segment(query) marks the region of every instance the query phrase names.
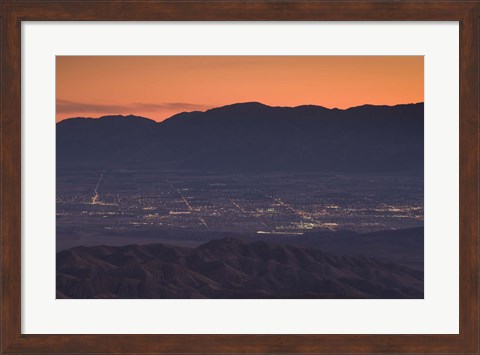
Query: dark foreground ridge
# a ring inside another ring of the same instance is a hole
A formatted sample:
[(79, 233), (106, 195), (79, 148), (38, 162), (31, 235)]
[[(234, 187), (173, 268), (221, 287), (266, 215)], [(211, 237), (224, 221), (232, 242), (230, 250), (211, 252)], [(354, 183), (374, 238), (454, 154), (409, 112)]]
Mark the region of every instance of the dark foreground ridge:
[(57, 253), (57, 298), (212, 298), (216, 299), (267, 298), (423, 298), (423, 272), (404, 266), (393, 264), (362, 256), (338, 256), (317, 250), (257, 241), (249, 242), (231, 238), (213, 240), (193, 249), (162, 244), (115, 246), (76, 247)]
[(98, 119), (78, 118), (67, 119), (57, 124), (57, 163), (59, 167), (80, 166), (123, 167), (137, 165), (212, 171), (297, 171), (398, 172), (412, 172), (423, 175), (423, 157), (424, 107), (423, 103), (392, 106), (381, 106), (365, 105), (345, 110), (329, 109), (320, 106), (272, 107), (258, 103), (242, 103), (217, 108), (202, 112), (181, 113), (159, 123), (142, 117), (131, 116), (105, 116)]

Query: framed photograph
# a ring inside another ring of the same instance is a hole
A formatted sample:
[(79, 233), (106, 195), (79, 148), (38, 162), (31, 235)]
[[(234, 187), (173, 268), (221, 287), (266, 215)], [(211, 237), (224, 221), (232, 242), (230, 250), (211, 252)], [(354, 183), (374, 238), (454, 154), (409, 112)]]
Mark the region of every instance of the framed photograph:
[(3, 1), (1, 7), (1, 276), (1, 353), (97, 354), (130, 353), (398, 353), (479, 354), (479, 18), (479, 1), (293, 1), (41, 1)]

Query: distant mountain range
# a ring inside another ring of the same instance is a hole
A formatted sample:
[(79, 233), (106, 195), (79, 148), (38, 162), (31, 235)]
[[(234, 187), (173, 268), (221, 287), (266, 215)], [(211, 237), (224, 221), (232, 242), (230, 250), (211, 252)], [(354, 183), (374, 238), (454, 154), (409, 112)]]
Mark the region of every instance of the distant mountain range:
[(318, 250), (270, 243), (263, 241), (249, 242), (231, 238), (213, 240), (196, 248), (189, 248), (160, 244), (141, 245), (77, 247), (57, 253), (57, 298), (271, 298), (423, 298), (423, 272), (404, 266), (361, 256), (338, 256)]
[(133, 116), (105, 116), (97, 119), (83, 118), (70, 118), (57, 123), (57, 163), (60, 168), (95, 164), (109, 166), (142, 165), (194, 170), (219, 171), (225, 170), (242, 171), (285, 171), (412, 172), (423, 175), (424, 103), (390, 106), (380, 106), (366, 105), (343, 110), (310, 105), (294, 107), (272, 107), (257, 103), (239, 103), (202, 112), (191, 112), (181, 113), (159, 123), (143, 117)]

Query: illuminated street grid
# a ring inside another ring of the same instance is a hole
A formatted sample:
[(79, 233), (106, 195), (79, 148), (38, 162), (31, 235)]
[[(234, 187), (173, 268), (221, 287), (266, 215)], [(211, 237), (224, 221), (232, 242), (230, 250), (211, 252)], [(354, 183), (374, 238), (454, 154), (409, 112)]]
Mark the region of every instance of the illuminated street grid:
[(97, 231), (127, 231), (143, 226), (153, 226), (158, 229), (177, 229), (245, 232), (263, 234), (300, 234), (310, 230), (339, 230), (368, 231), (419, 226), (423, 225), (423, 177), (375, 175), (268, 174), (248, 175), (222, 174), (196, 174), (152, 171), (148, 170), (107, 170), (57, 172), (57, 228), (62, 227), (77, 230), (84, 228)]

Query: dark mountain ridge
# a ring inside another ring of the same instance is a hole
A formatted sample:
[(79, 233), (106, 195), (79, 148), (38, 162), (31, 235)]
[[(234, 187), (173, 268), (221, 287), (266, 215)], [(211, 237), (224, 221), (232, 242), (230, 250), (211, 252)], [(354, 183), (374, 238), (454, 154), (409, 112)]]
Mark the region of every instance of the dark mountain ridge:
[(330, 253), (344, 255), (360, 255), (388, 261), (418, 269), (423, 271), (424, 253), (424, 227), (416, 227), (396, 230), (385, 230), (363, 233), (359, 233), (351, 231), (311, 231), (299, 236), (290, 236), (274, 235), (262, 238), (268, 241), (270, 240), (282, 244), (291, 244), (303, 248), (308, 248), (319, 249)]
[(57, 298), (64, 298), (423, 298), (423, 272), (399, 265), (360, 256), (338, 256), (318, 250), (269, 243), (262, 241), (248, 242), (230, 238), (211, 241), (196, 248), (187, 248), (161, 244), (114, 246), (77, 247), (57, 253)]
[(216, 108), (205, 111), (184, 112), (158, 123), (143, 117), (129, 116), (105, 116), (98, 119), (76, 118), (64, 120), (57, 124), (57, 161), (60, 168), (74, 165), (93, 164), (116, 166), (137, 164), (182, 169), (213, 171), (231, 170), (242, 171), (324, 171), (377, 172), (405, 171), (423, 175), (423, 103), (392, 106), (380, 106), (366, 105), (343, 110), (311, 105), (292, 107), (272, 107), (258, 103), (240, 103)]

